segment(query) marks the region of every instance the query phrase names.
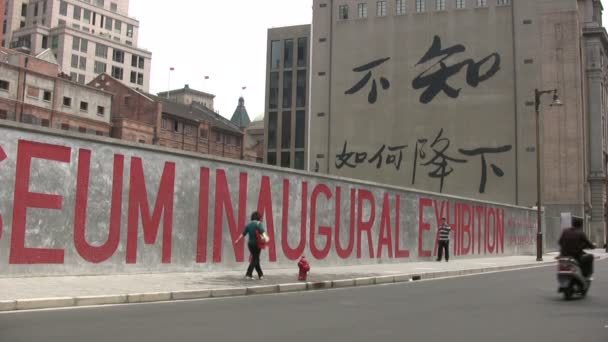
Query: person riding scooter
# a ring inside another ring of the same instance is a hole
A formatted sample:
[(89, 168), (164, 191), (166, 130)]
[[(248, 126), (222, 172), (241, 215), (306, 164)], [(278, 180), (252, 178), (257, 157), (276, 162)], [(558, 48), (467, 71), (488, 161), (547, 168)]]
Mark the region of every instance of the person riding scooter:
[(591, 243), (582, 229), (583, 221), (581, 218), (572, 218), (572, 227), (564, 230), (559, 240), (560, 249), (560, 255), (564, 257), (573, 257), (579, 264), (584, 277), (589, 278), (593, 273), (593, 268), (594, 256), (584, 252), (584, 249), (595, 249), (595, 244)]

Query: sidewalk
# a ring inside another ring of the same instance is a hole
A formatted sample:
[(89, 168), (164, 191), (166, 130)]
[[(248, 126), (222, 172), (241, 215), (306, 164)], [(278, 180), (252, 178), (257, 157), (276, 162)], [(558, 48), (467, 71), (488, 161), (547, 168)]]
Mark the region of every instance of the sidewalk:
[[(307, 283), (297, 281), (297, 269), (295, 261), (293, 269), (268, 270), (263, 280), (244, 280), (244, 271), (204, 273), (185, 273), (60, 277), (12, 278), (0, 278), (0, 311), (91, 305), (115, 304), (248, 295), (255, 294), (298, 291), (379, 284), (417, 280), (501, 271), (554, 264), (557, 253), (551, 253), (544, 256), (544, 262), (535, 262), (535, 256), (514, 256), (510, 257), (452, 260), (448, 263), (444, 262), (422, 262), (318, 268), (312, 263)], [(605, 251), (600, 249), (593, 251), (597, 258), (606, 259), (608, 255)]]

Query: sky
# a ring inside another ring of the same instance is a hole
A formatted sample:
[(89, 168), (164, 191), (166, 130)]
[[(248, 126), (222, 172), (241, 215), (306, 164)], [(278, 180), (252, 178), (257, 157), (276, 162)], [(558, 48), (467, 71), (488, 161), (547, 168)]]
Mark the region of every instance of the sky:
[[(312, 0), (264, 0), (260, 1), (244, 0), (174, 0), (168, 1), (130, 0), (130, 15), (140, 21), (139, 40), (139, 47), (152, 52), (152, 66), (150, 92), (155, 93), (181, 88), (186, 84), (192, 88), (216, 95), (214, 106), (225, 117), (230, 118), (238, 104), (238, 98), (242, 95), (245, 99), (245, 105), (251, 119), (263, 116), (265, 103), (266, 44), (268, 28), (275, 27), (310, 24), (312, 20)], [(170, 72), (171, 67), (176, 69)]]

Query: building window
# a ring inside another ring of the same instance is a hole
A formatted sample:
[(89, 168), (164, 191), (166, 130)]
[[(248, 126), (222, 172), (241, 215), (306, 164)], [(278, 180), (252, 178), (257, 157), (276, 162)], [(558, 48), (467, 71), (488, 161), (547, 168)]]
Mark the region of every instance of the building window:
[(222, 143), (222, 135), (218, 132), (216, 132), (215, 137), (216, 138), (215, 141), (217, 143)]
[(307, 71), (305, 70), (298, 70), (297, 72), (296, 89), (296, 107), (302, 107), (306, 106), (306, 99), (307, 75)]
[(305, 166), (304, 157), (304, 152), (302, 151), (297, 151), (296, 153), (295, 151), (294, 167), (295, 169), (300, 170), (304, 170)]
[(274, 109), (278, 107), (279, 85), (279, 73), (277, 72), (273, 72), (270, 74), (269, 97), (269, 108)]
[(50, 91), (45, 90), (43, 93), (43, 100), (47, 102), (51, 102), (52, 98), (52, 92)]
[(76, 37), (73, 37), (73, 50), (78, 51), (80, 51), (86, 53), (88, 52), (88, 40)]
[(348, 5), (340, 5), (339, 8), (339, 19), (341, 20), (345, 20), (349, 18), (349, 10)]
[(120, 63), (124, 63), (125, 52), (121, 50), (113, 48), (113, 61), (116, 62)]
[(291, 162), (290, 157), (291, 153), (289, 151), (285, 151), (281, 153), (281, 167), (289, 168), (291, 166)]
[(127, 37), (132, 38), (134, 33), (134, 26), (130, 24), (128, 24), (127, 27)]
[(284, 41), (284, 68), (292, 68), (293, 66), (293, 56), (294, 42), (292, 39), (288, 39)]
[(27, 15), (27, 4), (22, 4), (21, 9), (21, 15), (22, 17), (26, 17)]
[(96, 57), (105, 58), (107, 58), (108, 54), (108, 47), (104, 45), (97, 43), (96, 46)]
[(305, 142), (306, 122), (306, 118), (305, 111), (299, 110), (301, 111), (296, 111), (295, 134), (295, 147), (296, 149), (300, 148), (304, 148)]
[(269, 113), (268, 124), (268, 149), (276, 149), (277, 143), (277, 113), (275, 112), (271, 112)]
[(54, 50), (58, 49), (59, 45), (59, 36), (55, 35), (54, 35), (52, 36), (51, 37), (51, 49), (55, 49)]
[(113, 19), (109, 17), (106, 17), (105, 20), (105, 26), (106, 30), (112, 30), (113, 26)]
[(84, 9), (83, 14), (83, 22), (87, 24), (91, 24), (91, 11), (86, 9)]
[(163, 118), (161, 122), (161, 128), (164, 129), (168, 129), (170, 125), (169, 120), (164, 118)]
[(97, 106), (97, 115), (102, 117), (105, 116), (105, 108), (102, 106)]
[(5, 110), (0, 110), (0, 119), (7, 120), (8, 118), (8, 112)]
[(508, 5), (510, 4), (510, 0), (497, 0), (497, 5)]
[(88, 112), (88, 102), (81, 101), (80, 104), (80, 111), (87, 112)]
[(71, 107), (71, 105), (72, 99), (69, 97), (63, 97), (63, 106), (67, 107)]
[(103, 9), (104, 5), (105, 7), (104, 0), (96, 0), (95, 2), (97, 6), (102, 7)]
[(281, 41), (272, 41), (271, 44), (271, 69), (278, 69), (280, 68), (281, 48)]
[(0, 80), (0, 90), (8, 91), (10, 87), (10, 83), (8, 81), (4, 80)]
[(130, 77), (130, 82), (132, 83), (136, 83), (137, 79), (137, 73), (134, 71), (132, 71)]
[(122, 22), (121, 22), (117, 20), (116, 21), (115, 19), (114, 28), (115, 33), (116, 33), (120, 34), (122, 29)]
[(477, 7), (487, 7), (487, 0), (477, 0)]
[(105, 73), (107, 70), (107, 64), (102, 62), (95, 61), (94, 66), (94, 72), (97, 74)]
[(283, 91), (282, 104), (282, 108), (291, 108), (292, 104), (292, 78), (293, 72), (291, 71), (285, 71), (283, 74)]
[(83, 74), (78, 74), (78, 83), (81, 84), (85, 84), (85, 75)]
[(291, 111), (284, 111), (282, 114), (282, 120), (281, 143), (281, 147), (284, 149), (289, 149), (291, 146)]
[(377, 16), (382, 17), (386, 16), (387, 6), (386, 1), (384, 0), (380, 1), (377, 1), (377, 9), (376, 7), (377, 12)]
[(267, 164), (270, 165), (276, 165), (276, 152), (269, 152), (267, 155)]
[(80, 20), (81, 16), (81, 8), (78, 6), (74, 6), (73, 11), (73, 19), (78, 20)]
[(69, 130), (70, 128), (69, 124), (62, 123), (61, 125), (61, 129), (64, 130)]
[(183, 130), (184, 126), (182, 122), (175, 120), (174, 123), (173, 129), (175, 133), (183, 133)]
[(112, 66), (112, 77), (113, 77), (119, 80), (123, 80), (123, 68), (118, 67), (114, 66)]
[(145, 63), (145, 58), (140, 56), (134, 55), (132, 55), (132, 62), (131, 66), (134, 67), (142, 69), (144, 69)]
[(81, 56), (79, 60), (79, 69), (84, 70), (86, 70), (86, 66), (87, 62), (86, 58)]
[(458, 9), (462, 9), (466, 7), (466, 1), (464, 0), (456, 0), (456, 8)]
[(60, 3), (59, 14), (63, 16), (67, 16), (68, 8), (68, 3), (62, 0)]
[(297, 67), (304, 67), (306, 66), (307, 56), (307, 43), (308, 39), (305, 37), (301, 37), (303, 38), (298, 38), (297, 62)]
[(445, 1), (447, 0), (436, 0), (436, 10), (438, 11), (442, 11), (446, 9), (446, 6)]
[(111, 11), (113, 12), (117, 12), (118, 10), (118, 5), (115, 3), (111, 3)]
[(367, 4), (365, 3), (359, 3), (358, 5), (357, 12), (358, 18), (367, 18)]
[(41, 121), (41, 125), (44, 127), (50, 127), (50, 121), (47, 119), (42, 119)]
[(79, 127), (78, 129), (80, 133), (86, 133), (86, 128), (84, 127)]
[(425, 1), (427, 0), (416, 0), (416, 12), (419, 13), (424, 12), (425, 10)]
[(200, 134), (200, 138), (203, 139), (207, 140), (208, 138), (208, 132), (207, 128), (201, 128), (199, 134)]
[(144, 81), (144, 75), (142, 73), (138, 73), (137, 78), (137, 83), (138, 85), (142, 85), (143, 87)]

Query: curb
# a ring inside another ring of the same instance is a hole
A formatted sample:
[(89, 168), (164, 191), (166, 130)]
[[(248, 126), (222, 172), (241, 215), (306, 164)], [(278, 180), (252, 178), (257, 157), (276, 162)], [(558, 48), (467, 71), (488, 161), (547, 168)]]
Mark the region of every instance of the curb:
[[(477, 275), (486, 273), (507, 271), (549, 266), (557, 262), (551, 259), (545, 261), (525, 264), (501, 266), (475, 269), (468, 269), (391, 275), (387, 276), (368, 277), (327, 281), (255, 286), (245, 287), (180, 291), (152, 293), (138, 293), (123, 295), (54, 298), (28, 299), (0, 301), (0, 312), (61, 308), (139, 303), (163, 302), (215, 298), (220, 298), (309, 291), (334, 289), (413, 282), (451, 277)], [(596, 260), (608, 258), (596, 256)]]

